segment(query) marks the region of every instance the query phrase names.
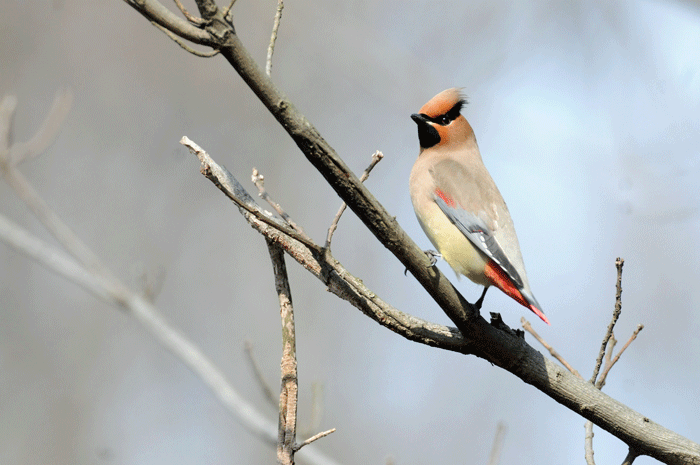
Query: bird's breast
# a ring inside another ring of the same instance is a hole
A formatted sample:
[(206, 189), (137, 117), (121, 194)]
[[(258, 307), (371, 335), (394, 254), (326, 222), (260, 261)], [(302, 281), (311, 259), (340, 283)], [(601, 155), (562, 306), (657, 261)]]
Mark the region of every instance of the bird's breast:
[(412, 200), (418, 221), (430, 241), (458, 275), (464, 275), (477, 284), (490, 285), (484, 271), (488, 259), (477, 249), (471, 243), (447, 217), (435, 202), (432, 191), (416, 190), (412, 189)]

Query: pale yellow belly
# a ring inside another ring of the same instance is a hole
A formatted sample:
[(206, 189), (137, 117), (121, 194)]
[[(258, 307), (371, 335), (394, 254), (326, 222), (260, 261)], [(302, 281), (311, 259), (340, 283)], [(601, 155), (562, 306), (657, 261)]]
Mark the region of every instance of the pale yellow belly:
[(427, 219), (416, 213), (421, 226), (431, 242), (456, 273), (464, 275), (477, 284), (487, 286), (491, 284), (484, 274), (484, 268), (488, 259), (477, 249), (471, 243), (447, 217), (435, 203), (426, 214)]

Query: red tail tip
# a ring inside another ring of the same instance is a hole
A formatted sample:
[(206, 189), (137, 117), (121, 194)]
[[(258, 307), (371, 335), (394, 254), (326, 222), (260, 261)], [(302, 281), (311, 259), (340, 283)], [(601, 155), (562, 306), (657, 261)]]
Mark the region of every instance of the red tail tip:
[(535, 314), (546, 323), (551, 326), (551, 324), (547, 318), (542, 311), (530, 304), (529, 309)]

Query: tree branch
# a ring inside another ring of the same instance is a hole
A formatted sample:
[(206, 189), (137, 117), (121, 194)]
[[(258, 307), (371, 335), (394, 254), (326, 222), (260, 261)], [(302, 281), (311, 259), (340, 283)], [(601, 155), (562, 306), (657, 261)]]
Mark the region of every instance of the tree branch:
[(549, 354), (556, 359), (566, 368), (579, 379), (583, 380), (582, 376), (580, 375), (578, 371), (571, 366), (560, 354), (537, 333), (532, 327), (529, 321), (525, 317), (521, 317), (521, 324), (524, 330), (528, 332), (544, 347), (551, 353)]
[(252, 181), (258, 189), (260, 197), (268, 203), (280, 216), (287, 224), (300, 234), (305, 236), (310, 240), (301, 227), (297, 225), (278, 203), (270, 196), (264, 186), (264, 176), (255, 168), (253, 168), (251, 179)]
[(148, 20), (154, 22), (177, 35), (196, 44), (210, 46), (215, 46), (216, 42), (208, 31), (200, 29), (180, 18), (156, 0), (122, 0), (137, 11)]
[(328, 430), (319, 433), (310, 437), (301, 443), (300, 443), (295, 446), (295, 450), (297, 451), (301, 449), (303, 447), (317, 440), (327, 436), (331, 434), (336, 431), (336, 427)]
[(273, 267), (275, 279), (275, 288), (278, 295), (282, 325), (282, 336), (281, 385), (279, 401), (278, 438), (277, 445), (277, 457), (279, 465), (293, 465), (296, 442), (298, 386), (294, 314), (290, 288), (284, 258), (284, 251), (278, 243), (268, 239), (267, 244)]
[(601, 345), (592, 376), (590, 380), (590, 384), (595, 384), (606, 350), (609, 341), (613, 335), (614, 327), (621, 313), (621, 292), (622, 294), (621, 280), (624, 260), (618, 257), (615, 262), (617, 271), (616, 294), (616, 300), (615, 307), (611, 321), (609, 324)]
[(471, 347), (457, 329), (428, 322), (399, 311), (386, 303), (364, 285), (361, 280), (351, 275), (331, 254), (326, 254), (323, 248), (291, 228), (287, 224), (265, 215), (252, 198), (226, 168), (218, 164), (198, 145), (186, 137), (179, 142), (189, 148), (191, 152), (197, 156), (201, 163), (200, 171), (237, 205), (244, 217), (251, 225), (268, 239), (272, 239), (279, 243), (289, 255), (325, 284), (330, 292), (349, 302), (375, 321), (410, 340), (432, 346), (462, 353), (468, 353)]
[(271, 34), (270, 42), (268, 48), (266, 64), (266, 73), (269, 78), (271, 75), (272, 61), (278, 30), (280, 25), (282, 13), (284, 6), (283, 0), (278, 0), (278, 3), (274, 20), (273, 27)]
[[(344, 201), (335, 216), (328, 230), (325, 246), (326, 249), (330, 249), (331, 241), (334, 233), (337, 228), (340, 218), (348, 206)], [(359, 181), (363, 183), (367, 180), (374, 167), (382, 160), (384, 156), (382, 152), (377, 150), (372, 156), (370, 163), (363, 173)]]

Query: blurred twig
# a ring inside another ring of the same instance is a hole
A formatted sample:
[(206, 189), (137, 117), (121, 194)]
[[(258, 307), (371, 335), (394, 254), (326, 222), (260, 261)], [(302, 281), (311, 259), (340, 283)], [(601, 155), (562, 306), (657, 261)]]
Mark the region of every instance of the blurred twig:
[(525, 317), (521, 317), (521, 324), (523, 328), (536, 338), (538, 342), (544, 346), (550, 353), (553, 357), (560, 361), (564, 367), (568, 369), (571, 373), (578, 377), (578, 378), (583, 379), (579, 372), (572, 367), (560, 354), (537, 333), (533, 328), (530, 323)]
[[(60, 275), (79, 285), (102, 300), (115, 305), (133, 317), (164, 347), (200, 378), (205, 385), (214, 393), (221, 403), (246, 429), (265, 442), (272, 445), (277, 443), (276, 426), (262, 415), (237, 392), (220, 369), (192, 342), (178, 330), (169, 324), (147, 296), (132, 291), (104, 266), (97, 257), (47, 205), (10, 160), (10, 153), (20, 149), (8, 146), (12, 140), (11, 128), (16, 104), (14, 97), (5, 97), (0, 103), (0, 170), (10, 185), (35, 213), (39, 219), (73, 257), (54, 246), (45, 243), (0, 214), (0, 240)], [(321, 465), (333, 465), (337, 463), (314, 449), (306, 449), (305, 460)], [(48, 146), (46, 139), (35, 135), (29, 153), (39, 148)], [(42, 129), (55, 127), (53, 123), (45, 122), (40, 133), (55, 134), (58, 129), (52, 130)], [(54, 118), (61, 113), (52, 110), (47, 118)]]
[(280, 26), (281, 19), (282, 13), (284, 7), (283, 0), (278, 0), (278, 2), (271, 35), (270, 42), (268, 48), (266, 64), (266, 72), (267, 76), (271, 76), (272, 61), (278, 30)]
[(254, 374), (263, 393), (265, 398), (273, 407), (278, 408), (278, 401), (275, 397), (270, 387), (265, 380), (257, 362), (252, 352), (253, 347), (251, 341), (245, 341), (244, 348)]
[(506, 431), (506, 426), (503, 422), (499, 421), (497, 427), (494, 439), (488, 465), (497, 465), (499, 462)]

